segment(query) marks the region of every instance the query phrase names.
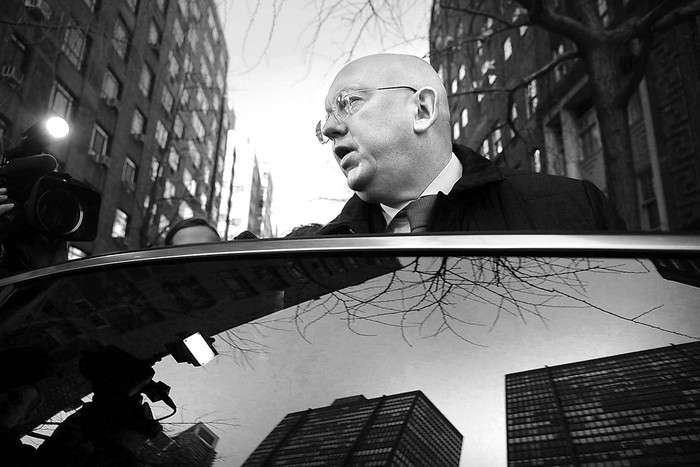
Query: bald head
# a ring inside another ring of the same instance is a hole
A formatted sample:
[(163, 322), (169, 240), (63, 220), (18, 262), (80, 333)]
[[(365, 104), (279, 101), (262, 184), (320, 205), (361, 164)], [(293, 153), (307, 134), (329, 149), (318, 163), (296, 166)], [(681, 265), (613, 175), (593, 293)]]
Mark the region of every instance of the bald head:
[(439, 117), (437, 122), (440, 130), (449, 138), (450, 134), (450, 113), (446, 90), (440, 77), (428, 62), (418, 57), (412, 55), (383, 53), (366, 56), (355, 60), (343, 67), (336, 77), (331, 88), (330, 95), (338, 82), (348, 81), (353, 82), (359, 87), (369, 88), (374, 87), (401, 86), (412, 86), (415, 90), (426, 86), (431, 87), (436, 91)]
[(358, 59), (344, 66), (334, 80), (326, 97), (325, 106), (328, 117), (321, 129), (324, 136), (333, 141), (333, 151), (339, 165), (347, 179), (348, 185), (363, 201), (396, 206), (418, 197), (447, 164), (451, 156), (451, 140), (449, 107), (445, 89), (440, 78), (428, 63), (416, 56), (393, 54), (377, 54)]

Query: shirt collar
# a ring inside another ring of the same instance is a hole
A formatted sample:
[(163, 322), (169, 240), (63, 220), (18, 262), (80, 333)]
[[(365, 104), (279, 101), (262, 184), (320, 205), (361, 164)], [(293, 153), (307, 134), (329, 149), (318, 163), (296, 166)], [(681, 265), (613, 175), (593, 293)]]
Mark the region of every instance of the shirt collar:
[[(462, 165), (456, 156), (453, 152), (448, 163), (422, 193), (419, 197), (438, 194), (440, 192), (449, 193), (457, 182), (462, 176)], [(409, 200), (397, 206), (393, 207), (382, 204), (380, 206), (387, 226), (399, 212), (414, 200)]]

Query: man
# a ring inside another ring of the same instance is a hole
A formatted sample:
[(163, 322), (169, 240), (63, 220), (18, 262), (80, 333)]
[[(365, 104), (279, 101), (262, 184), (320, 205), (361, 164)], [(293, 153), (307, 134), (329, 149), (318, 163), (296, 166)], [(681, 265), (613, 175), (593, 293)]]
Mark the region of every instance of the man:
[[(590, 182), (540, 174), (530, 174), (506, 171), (464, 146), (452, 145), (448, 98), (441, 79), (428, 63), (413, 55), (379, 54), (355, 60), (344, 67), (333, 81), (325, 101), (327, 116), (317, 126), (317, 135), (322, 143), (332, 141), (334, 156), (355, 194), (345, 205), (339, 216), (321, 230), (319, 234), (365, 233), (398, 233), (423, 231), (576, 230), (580, 231), (624, 229), (624, 223), (601, 192)], [(411, 216), (411, 203), (420, 198), (422, 202), (413, 204), (419, 214)], [(427, 218), (412, 223), (412, 217), (421, 217), (420, 213), (427, 214)]]

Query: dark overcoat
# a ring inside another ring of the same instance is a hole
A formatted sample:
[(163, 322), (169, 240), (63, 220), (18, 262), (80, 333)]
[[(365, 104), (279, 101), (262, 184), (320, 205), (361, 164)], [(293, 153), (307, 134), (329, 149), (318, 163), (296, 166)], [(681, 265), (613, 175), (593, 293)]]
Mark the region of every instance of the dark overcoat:
[[(492, 162), (464, 146), (454, 145), (453, 151), (463, 166), (463, 175), (448, 194), (439, 193), (432, 211), (428, 225), (428, 232), (503, 231), (548, 231), (553, 232), (570, 231), (585, 232), (605, 230), (624, 230), (626, 225), (602, 192), (592, 182), (545, 174), (518, 172), (499, 168)], [(321, 229), (317, 234), (372, 233), (383, 233), (386, 227), (380, 205), (366, 203), (355, 194), (345, 205), (339, 216)]]

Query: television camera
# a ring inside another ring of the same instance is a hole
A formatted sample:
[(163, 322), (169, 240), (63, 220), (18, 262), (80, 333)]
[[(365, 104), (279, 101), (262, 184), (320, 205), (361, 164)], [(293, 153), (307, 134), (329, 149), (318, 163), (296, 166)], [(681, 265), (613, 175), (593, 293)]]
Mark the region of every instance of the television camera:
[[(58, 165), (55, 157), (45, 152), (48, 146), (67, 135), (69, 130), (68, 124), (61, 117), (51, 117), (32, 126), (22, 134), (19, 145), (5, 152), (0, 160), (0, 187), (7, 188), (8, 203), (15, 203), (15, 208), (0, 217), (0, 241), (6, 249), (25, 243), (30, 237), (35, 244), (24, 249), (45, 250), (55, 249), (61, 243), (65, 249), (65, 241), (90, 241), (95, 239), (97, 232), (101, 195), (87, 184), (74, 180), (69, 174), (56, 172)], [(46, 266), (46, 261), (16, 260), (5, 258), (3, 268), (11, 272), (17, 272), (30, 267)], [(36, 237), (44, 237), (38, 246)]]

